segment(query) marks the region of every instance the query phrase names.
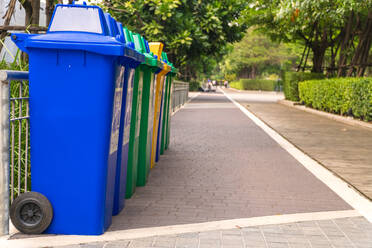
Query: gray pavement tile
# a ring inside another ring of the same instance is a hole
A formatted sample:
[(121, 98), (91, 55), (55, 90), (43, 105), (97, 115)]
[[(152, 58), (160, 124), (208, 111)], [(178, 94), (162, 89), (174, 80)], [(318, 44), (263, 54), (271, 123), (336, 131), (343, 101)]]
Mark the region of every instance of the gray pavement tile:
[(372, 242), (353, 242), (354, 245), (358, 248), (372, 248)]
[(132, 240), (129, 244), (128, 248), (134, 248), (151, 247), (153, 245), (154, 239), (155, 238), (147, 238), (143, 239), (138, 239)]
[(264, 239), (268, 242), (287, 242), (287, 238), (285, 237), (281, 234), (265, 234), (264, 232)]
[(127, 248), (129, 245), (130, 241), (128, 240), (118, 240), (120, 241), (115, 241), (107, 242), (104, 246), (104, 248)]
[(245, 242), (245, 248), (267, 248), (267, 246), (265, 242), (249, 241), (250, 242)]
[(243, 240), (244, 238), (245, 242), (256, 241), (264, 241), (264, 238), (261, 233), (252, 233), (248, 234), (244, 234), (243, 236)]
[(268, 242), (267, 245), (268, 243), (268, 247), (273, 248), (289, 248), (289, 244), (286, 242)]
[(82, 244), (81, 243), (80, 248), (103, 248), (105, 246), (106, 242), (94, 242), (96, 243)]
[(312, 248), (310, 244), (308, 243), (293, 243), (289, 242), (288, 244), (290, 248)]

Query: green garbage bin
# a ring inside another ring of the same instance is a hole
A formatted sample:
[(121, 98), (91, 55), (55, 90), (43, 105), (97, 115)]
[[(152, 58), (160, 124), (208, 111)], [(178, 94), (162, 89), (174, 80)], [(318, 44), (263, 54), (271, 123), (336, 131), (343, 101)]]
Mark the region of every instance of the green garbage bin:
[(168, 111), (169, 109), (168, 124), (166, 134), (165, 150), (166, 149), (168, 149), (170, 141), (170, 136), (171, 124), (170, 117), (172, 109), (171, 110), (172, 106), (173, 93), (173, 87), (174, 87), (172, 82), (178, 71), (179, 70), (172, 65), (174, 64), (171, 64), (172, 68), (169, 79), (170, 80), (169, 87), (169, 100)]
[[(163, 154), (166, 149), (168, 149), (169, 144), (170, 140), (170, 122), (171, 118), (172, 90), (172, 80), (175, 75), (176, 75), (177, 71), (177, 70), (173, 65), (173, 64), (168, 62), (168, 63), (171, 67), (171, 71), (167, 74), (166, 81), (165, 99), (164, 110), (163, 120), (162, 133), (161, 145), (160, 150), (160, 154)], [(166, 60), (168, 60), (167, 56), (168, 55), (164, 54)]]
[[(128, 163), (127, 167), (126, 190), (126, 198), (130, 198), (135, 191), (137, 180), (138, 161), (139, 141), (140, 128), (141, 116), (141, 106), (142, 100), (143, 84), (144, 66), (140, 66), (136, 68), (134, 76), (133, 94), (132, 103), (132, 110), (130, 132), (129, 140)], [(145, 49), (143, 45), (142, 46), (141, 35), (133, 33), (125, 28), (123, 28), (124, 34), (128, 35), (128, 40), (134, 43), (135, 50), (141, 53), (145, 53)]]
[(145, 62), (141, 64), (138, 68), (142, 73), (142, 77), (143, 83), (141, 104), (139, 112), (141, 116), (141, 119), (139, 127), (139, 140), (137, 162), (137, 175), (136, 186), (145, 186), (147, 182), (147, 178), (150, 170), (151, 160), (152, 141), (153, 131), (153, 125), (155, 102), (155, 80), (156, 74), (160, 72), (163, 66), (161, 62), (154, 57), (153, 53), (151, 53), (148, 43), (143, 37), (140, 37), (141, 45), (144, 52), (145, 58)]

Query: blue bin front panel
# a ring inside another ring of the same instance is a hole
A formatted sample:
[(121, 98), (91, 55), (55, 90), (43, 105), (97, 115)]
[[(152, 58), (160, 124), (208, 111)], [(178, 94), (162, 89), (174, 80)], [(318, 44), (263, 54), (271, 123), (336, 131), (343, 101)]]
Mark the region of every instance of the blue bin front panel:
[(133, 91), (134, 77), (135, 69), (127, 66), (125, 71), (123, 93), (122, 106), (119, 136), (118, 152), (117, 161), (117, 165), (114, 200), (114, 205), (113, 209), (112, 214), (115, 215), (119, 214), (124, 207), (125, 201), (126, 184), (127, 170), (128, 158), (129, 144), (131, 119), (132, 103)]
[[(109, 168), (113, 168), (107, 172), (116, 172), (113, 174), (109, 174), (107, 178), (110, 179), (107, 183), (106, 196), (106, 202), (110, 203), (111, 205), (105, 208), (105, 216), (112, 216), (112, 213), (114, 205), (115, 184), (116, 176), (119, 141), (120, 128), (120, 124), (122, 108), (124, 77), (126, 68), (123, 66), (118, 66), (116, 72), (116, 76), (114, 99), (113, 109), (113, 113), (111, 131), (110, 145)], [(105, 224), (105, 230), (109, 227), (111, 223), (111, 218), (107, 217)]]
[[(110, 144), (116, 141), (109, 138), (115, 139), (118, 130), (114, 130), (111, 136), (111, 126), (117, 128), (117, 124), (113, 125), (112, 121), (115, 90), (115, 78), (118, 68), (115, 57), (75, 50), (29, 49), (30, 91), (30, 115), (32, 182), (32, 190), (44, 194), (50, 201), (53, 207), (54, 216), (51, 224), (46, 233), (71, 234), (102, 234), (111, 222), (110, 207), (112, 210), (112, 194), (106, 192), (113, 192), (113, 184), (116, 168), (117, 148), (110, 149)], [(116, 104), (115, 114), (117, 112), (120, 104)]]
[(160, 138), (162, 134), (162, 121), (163, 107), (164, 95), (162, 95), (161, 104), (160, 113), (158, 129), (158, 133), (156, 145), (156, 151), (155, 149), (156, 154), (155, 158), (155, 162), (158, 162), (160, 158)]
[(155, 162), (158, 162), (160, 158), (160, 148), (161, 142), (160, 140), (162, 136), (162, 132), (163, 118), (162, 119), (163, 113), (165, 92), (165, 85), (166, 79), (165, 77), (164, 82), (163, 89), (161, 98), (161, 102), (160, 115), (158, 129), (158, 134), (156, 146), (156, 151)]

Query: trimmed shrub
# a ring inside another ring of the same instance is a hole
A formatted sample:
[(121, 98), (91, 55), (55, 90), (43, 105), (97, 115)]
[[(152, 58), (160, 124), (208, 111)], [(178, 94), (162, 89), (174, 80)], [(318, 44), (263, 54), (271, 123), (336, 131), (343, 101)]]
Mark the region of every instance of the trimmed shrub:
[(196, 81), (193, 81), (189, 83), (189, 91), (198, 91), (200, 87), (200, 82)]
[(240, 90), (244, 90), (243, 87), (243, 85), (240, 80), (238, 81), (234, 81), (229, 83), (229, 85), (232, 89), (233, 88)]
[(288, 100), (295, 101), (299, 101), (298, 83), (302, 81), (310, 80), (315, 79), (324, 79), (325, 75), (321, 73), (317, 73), (299, 72), (286, 72), (285, 71), (283, 80), (284, 94), (286, 99)]
[(331, 78), (333, 79), (317, 80), (310, 80), (299, 83), (299, 96), (302, 102), (308, 106), (320, 110), (343, 115), (351, 115), (357, 118), (368, 121), (372, 120), (372, 78)]
[(270, 91), (274, 91), (277, 84), (277, 81), (275, 80), (255, 79), (240, 79), (239, 81), (235, 81), (230, 83), (230, 87), (235, 88), (241, 90), (255, 90)]

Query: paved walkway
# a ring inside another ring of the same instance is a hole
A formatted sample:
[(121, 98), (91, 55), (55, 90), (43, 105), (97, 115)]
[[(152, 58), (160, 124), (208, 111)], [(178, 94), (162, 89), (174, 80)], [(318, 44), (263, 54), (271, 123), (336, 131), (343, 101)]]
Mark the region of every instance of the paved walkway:
[[(362, 217), (332, 218), (332, 213), (343, 213), (353, 209), (290, 155), (221, 93), (199, 95), (172, 117), (172, 139), (169, 149), (151, 172), (147, 186), (138, 189), (132, 199), (127, 200), (125, 210), (118, 216), (114, 217), (112, 226), (105, 235), (97, 237), (101, 242), (89, 243), (95, 237), (89, 237), (89, 242), (72, 241), (67, 247), (178, 247), (216, 248), (228, 247), (372, 247), (372, 225)], [(329, 210), (329, 219), (325, 220), (293, 221), (286, 224), (278, 223), (272, 226), (265, 222), (247, 227), (243, 225), (229, 226), (225, 220), (248, 218), (248, 222), (256, 217), (265, 216), (262, 220), (270, 220), (276, 216), (284, 218), (292, 214), (303, 213), (307, 216), (315, 211), (328, 215)], [(163, 230), (171, 230), (174, 225), (197, 223), (207, 226), (214, 221), (221, 224), (211, 231), (202, 230), (191, 232), (191, 227), (182, 233), (149, 237), (144, 239), (132, 238), (133, 234), (141, 233), (145, 235), (155, 229), (164, 226)], [(58, 235), (49, 239), (51, 246), (56, 246), (56, 240), (64, 238)], [(271, 101), (272, 96), (266, 94), (263, 101)], [(68, 236), (64, 239), (75, 239)]]
[(349, 125), (333, 120), (270, 101), (258, 101), (263, 97), (257, 97), (257, 93), (231, 90), (226, 90), (231, 96), (246, 107), (257, 116), (295, 145), (359, 190), (370, 199), (372, 199), (372, 130), (361, 127)]
[(114, 218), (110, 230), (122, 230), (126, 228), (151, 227), (156, 226), (182, 224), (270, 215), (340, 210), (346, 210), (351, 208), (326, 186), (318, 180), (247, 117), (221, 93), (214, 94), (202, 94), (174, 115), (172, 122), (172, 139), (170, 148), (151, 172), (147, 187), (138, 188), (134, 197), (126, 202), (126, 207), (118, 217)]

